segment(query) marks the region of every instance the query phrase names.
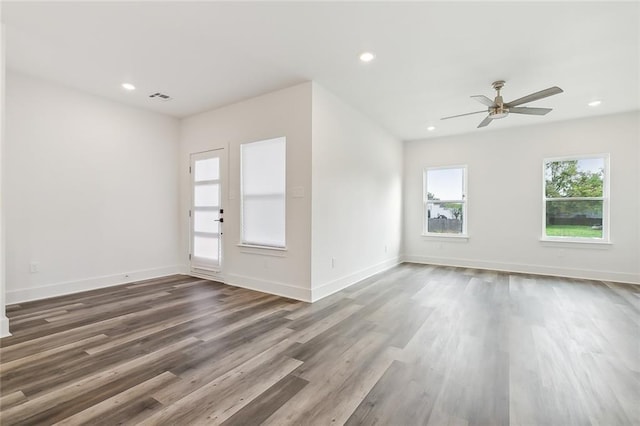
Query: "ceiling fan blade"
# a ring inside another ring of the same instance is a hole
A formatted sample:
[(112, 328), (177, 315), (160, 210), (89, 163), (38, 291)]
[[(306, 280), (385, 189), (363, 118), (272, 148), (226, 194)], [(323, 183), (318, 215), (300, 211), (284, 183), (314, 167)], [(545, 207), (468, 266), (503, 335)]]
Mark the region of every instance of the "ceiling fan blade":
[(487, 97), (483, 95), (474, 95), (470, 97), (473, 98), (479, 102), (489, 107), (495, 107), (496, 105), (494, 101)]
[(478, 128), (485, 127), (490, 124), (491, 121), (493, 120), (491, 116), (489, 115), (476, 127)]
[(481, 111), (480, 111), (468, 113), (457, 115), (441, 118), (441, 120), (444, 120), (454, 118), (471, 115), (481, 113), (486, 113), (487, 111), (488, 110), (483, 110)]
[(551, 111), (552, 111), (552, 108), (545, 108), (523, 107), (511, 107), (513, 108), (509, 108), (509, 113), (523, 114), (532, 115), (545, 115)]
[(526, 103), (534, 101), (558, 94), (563, 92), (563, 90), (556, 86), (550, 88), (542, 90), (507, 103), (504, 106), (507, 108), (509, 108)]

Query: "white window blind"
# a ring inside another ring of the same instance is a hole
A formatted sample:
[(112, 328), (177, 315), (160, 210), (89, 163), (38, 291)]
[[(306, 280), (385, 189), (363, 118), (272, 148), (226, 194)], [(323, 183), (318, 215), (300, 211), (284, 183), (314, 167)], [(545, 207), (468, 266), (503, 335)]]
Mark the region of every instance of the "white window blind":
[(241, 244), (285, 248), (285, 219), (286, 157), (286, 141), (283, 137), (241, 145), (241, 183), (242, 221)]

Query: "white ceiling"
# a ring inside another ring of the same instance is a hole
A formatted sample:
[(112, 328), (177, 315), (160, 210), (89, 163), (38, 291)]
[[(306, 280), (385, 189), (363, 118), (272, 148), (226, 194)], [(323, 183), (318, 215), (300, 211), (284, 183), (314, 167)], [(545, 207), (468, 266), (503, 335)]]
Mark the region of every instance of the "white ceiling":
[[(7, 67), (135, 106), (182, 117), (313, 79), (401, 138), (407, 140), (554, 121), (640, 109), (640, 2), (359, 2), (347, 3), (255, 2), (2, 2), (2, 16), (6, 29)], [(484, 109), (468, 96), (481, 93), (493, 98), (492, 80), (507, 80), (503, 95), (506, 101), (555, 85), (564, 89), (565, 93), (527, 105), (555, 108), (547, 117), (512, 115), (483, 129), (475, 129), (483, 114), (439, 122), (441, 117)], [(373, 51), (377, 58), (369, 64), (360, 63), (358, 56), (363, 51)], [(150, 99), (147, 95), (159, 91), (174, 97), (167, 102)], [(137, 91), (127, 93), (119, 85), (126, 81), (137, 85)], [(586, 103), (597, 98), (603, 101), (599, 108), (589, 108)], [(432, 132), (426, 131), (429, 124), (438, 127)]]

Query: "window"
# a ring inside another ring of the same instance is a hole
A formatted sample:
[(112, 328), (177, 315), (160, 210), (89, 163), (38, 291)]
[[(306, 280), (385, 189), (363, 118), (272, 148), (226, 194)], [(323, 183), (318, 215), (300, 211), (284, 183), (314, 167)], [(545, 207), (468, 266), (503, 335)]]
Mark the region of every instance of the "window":
[(595, 239), (608, 240), (608, 155), (599, 155), (598, 156), (549, 159), (544, 160), (543, 205), (543, 238), (550, 239), (587, 241)]
[(283, 137), (241, 145), (241, 244), (278, 248), (285, 248), (285, 187), (286, 141)]
[(453, 167), (429, 168), (424, 171), (424, 233), (430, 235), (435, 234), (444, 236), (461, 235), (466, 235), (467, 204), (466, 199), (466, 166), (457, 166)]

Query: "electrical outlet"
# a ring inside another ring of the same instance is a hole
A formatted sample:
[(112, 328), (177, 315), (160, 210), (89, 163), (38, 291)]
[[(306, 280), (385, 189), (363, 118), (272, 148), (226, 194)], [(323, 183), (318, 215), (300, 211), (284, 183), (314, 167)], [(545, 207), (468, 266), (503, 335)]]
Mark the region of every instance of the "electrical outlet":
[(35, 261), (31, 261), (29, 266), (30, 272), (31, 273), (36, 273), (40, 271), (40, 263)]
[(335, 260), (336, 260), (333, 256), (331, 259), (331, 268), (335, 268)]

